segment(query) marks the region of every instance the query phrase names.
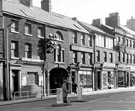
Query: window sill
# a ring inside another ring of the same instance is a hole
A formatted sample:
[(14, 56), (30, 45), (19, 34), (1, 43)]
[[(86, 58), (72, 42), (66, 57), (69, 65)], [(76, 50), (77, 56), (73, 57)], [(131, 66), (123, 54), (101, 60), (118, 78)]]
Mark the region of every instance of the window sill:
[(54, 61), (54, 63), (59, 64), (65, 64), (65, 62), (60, 62)]
[(32, 36), (32, 34), (25, 33), (25, 35), (30, 36)]
[(20, 32), (16, 31), (10, 31), (13, 33), (18, 34)]
[(45, 38), (42, 36), (36, 36), (39, 38)]
[(11, 59), (17, 60), (21, 59), (18, 57), (11, 57)]
[(22, 58), (23, 61), (27, 61), (36, 62), (45, 62), (43, 60), (37, 59), (26, 58)]

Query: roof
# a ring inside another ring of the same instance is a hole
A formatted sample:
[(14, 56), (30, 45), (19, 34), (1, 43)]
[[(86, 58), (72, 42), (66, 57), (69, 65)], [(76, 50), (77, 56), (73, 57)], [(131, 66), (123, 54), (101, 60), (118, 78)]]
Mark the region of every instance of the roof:
[(135, 31), (134, 31), (123, 25), (120, 25), (119, 27), (127, 32), (128, 34), (135, 35)]
[(78, 22), (83, 26), (90, 32), (103, 34), (109, 36), (114, 37), (114, 36), (107, 33), (99, 28), (96, 27), (90, 24), (83, 22)]
[(34, 6), (30, 7), (28, 7), (16, 1), (17, 2), (10, 0), (3, 0), (3, 9), (2, 9), (6, 14), (6, 12), (12, 14), (18, 15), (23, 17), (30, 18), (37, 21), (47, 23), (49, 24), (58, 26), (74, 30), (86, 33), (90, 33), (86, 30), (79, 24), (75, 21), (68, 17), (58, 14), (50, 12), (48, 12), (40, 8)]

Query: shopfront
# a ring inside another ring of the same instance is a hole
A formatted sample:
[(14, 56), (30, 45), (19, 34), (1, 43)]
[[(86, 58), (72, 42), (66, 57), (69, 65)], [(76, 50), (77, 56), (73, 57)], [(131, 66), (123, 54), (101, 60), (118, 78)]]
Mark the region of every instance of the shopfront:
[(102, 89), (110, 89), (115, 87), (115, 64), (108, 63), (104, 63), (103, 65), (102, 74), (101, 73), (102, 77)]
[(130, 84), (129, 82), (130, 86), (135, 86), (135, 67), (133, 66), (128, 66), (130, 69), (130, 80), (129, 78), (130, 82)]
[(125, 87), (129, 86), (130, 74), (130, 68), (128, 67), (123, 65), (119, 65), (118, 69), (117, 82), (117, 86), (120, 87)]
[(80, 69), (78, 72), (78, 82), (81, 87), (83, 87), (83, 91), (86, 92), (91, 91), (92, 90), (93, 78), (92, 74), (92, 70), (86, 70)]

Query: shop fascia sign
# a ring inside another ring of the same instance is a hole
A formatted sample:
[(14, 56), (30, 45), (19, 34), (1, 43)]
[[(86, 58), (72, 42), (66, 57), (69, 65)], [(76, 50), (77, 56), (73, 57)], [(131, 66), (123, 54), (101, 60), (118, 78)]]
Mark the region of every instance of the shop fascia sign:
[(118, 70), (130, 70), (130, 67), (124, 66), (120, 66), (119, 65)]

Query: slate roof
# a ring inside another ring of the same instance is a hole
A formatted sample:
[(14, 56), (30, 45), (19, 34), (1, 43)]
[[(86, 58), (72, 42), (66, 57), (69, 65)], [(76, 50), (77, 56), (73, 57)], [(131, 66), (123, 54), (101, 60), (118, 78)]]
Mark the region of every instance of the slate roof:
[(128, 33), (132, 35), (135, 35), (135, 31), (134, 31), (123, 25), (120, 25), (119, 27), (124, 30)]
[(86, 30), (79, 24), (71, 18), (58, 14), (50, 12), (48, 12), (40, 8), (34, 6), (30, 7), (30, 8), (22, 4), (21, 4), (15, 0), (11, 1), (13, 0), (3, 0), (3, 9), (1, 9), (5, 12), (4, 13), (14, 14), (12, 15), (17, 15), (28, 18), (41, 22), (57, 26), (63, 27), (68, 29), (72, 29), (78, 31), (86, 33), (90, 33)]
[(102, 34), (107, 36), (114, 37), (114, 36), (107, 33), (99, 28), (96, 27), (90, 24), (83, 22), (79, 22), (80, 24), (86, 28), (89, 32), (98, 33)]

